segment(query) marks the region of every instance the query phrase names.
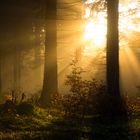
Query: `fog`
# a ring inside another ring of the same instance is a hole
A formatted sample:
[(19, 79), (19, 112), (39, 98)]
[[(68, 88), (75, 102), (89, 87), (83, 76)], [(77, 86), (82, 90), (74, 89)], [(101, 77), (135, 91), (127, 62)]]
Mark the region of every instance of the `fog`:
[[(45, 34), (45, 26), (43, 17), (44, 15), (44, 11), (39, 9), (43, 14), (36, 17), (36, 11), (30, 11), (30, 9), (34, 8), (39, 5), (36, 1), (32, 7), (31, 3), (26, 8), (26, 5), (14, 4), (3, 2), (0, 7), (3, 14), (0, 15), (1, 19), (0, 44), (0, 88), (1, 100), (2, 102), (6, 95), (10, 95), (12, 90), (16, 90), (18, 95), (24, 92), (28, 97), (32, 94), (40, 93), (42, 89), (43, 82), (44, 66), (44, 60)], [(66, 77), (70, 72), (70, 66), (71, 62), (75, 55), (78, 45), (82, 46), (81, 65), (85, 70), (84, 78), (87, 79), (94, 78), (98, 80), (106, 81), (105, 77), (105, 53), (96, 52), (90, 48), (86, 49), (82, 42), (80, 38), (81, 34), (79, 31), (83, 26), (79, 21), (73, 20), (65, 20), (61, 19), (57, 21), (57, 43), (58, 77), (58, 85), (59, 93), (65, 93), (69, 92), (68, 87), (65, 86), (65, 81)], [(140, 32), (139, 30), (135, 31), (130, 30), (126, 30), (123, 34), (123, 38), (120, 43), (120, 76), (121, 90), (123, 94), (136, 95), (139, 93), (140, 79), (140, 75), (139, 71), (140, 67), (140, 39), (139, 41)], [(140, 17), (136, 20), (140, 22)], [(125, 4), (129, 1), (124, 1)], [(86, 55), (86, 51), (89, 53)]]

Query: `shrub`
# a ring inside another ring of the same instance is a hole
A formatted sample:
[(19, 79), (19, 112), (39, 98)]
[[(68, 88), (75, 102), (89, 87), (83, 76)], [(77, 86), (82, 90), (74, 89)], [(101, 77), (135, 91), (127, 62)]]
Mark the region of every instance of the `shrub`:
[(25, 102), (26, 95), (22, 92), (20, 92), (21, 94), (21, 98), (20, 95), (18, 99), (17, 96), (18, 98), (17, 94), (17, 91), (13, 90), (11, 92), (11, 96), (10, 94), (5, 96), (6, 97), (5, 99), (5, 103), (0, 105), (0, 114), (4, 115), (8, 114), (13, 115), (18, 115), (16, 114), (23, 115), (28, 115), (32, 114), (34, 109), (33, 102), (32, 103), (26, 100)]
[(76, 60), (75, 59), (72, 63), (72, 69), (71, 73), (67, 76), (66, 83), (67, 86), (70, 86), (70, 94), (61, 95), (57, 94), (53, 96), (52, 105), (63, 112), (66, 116), (72, 117), (78, 116), (83, 117), (86, 115), (90, 115), (99, 113), (98, 109), (100, 108), (101, 98), (99, 97), (104, 97), (105, 94), (103, 93), (106, 93), (106, 86), (102, 83), (104, 82), (99, 82), (94, 79), (90, 80), (84, 80), (82, 77), (82, 73), (84, 73), (84, 70), (79, 66), (78, 65), (78, 61)]
[(125, 100), (127, 107), (128, 115), (131, 117), (139, 117), (140, 115), (140, 97), (130, 97), (126, 96), (125, 99)]
[(22, 102), (18, 104), (16, 108), (17, 109), (17, 113), (21, 115), (31, 115), (33, 113), (34, 109), (34, 108), (33, 104), (32, 104), (28, 102)]
[(14, 104), (11, 100), (7, 100), (5, 103), (0, 105), (0, 114), (3, 114), (1, 115), (6, 114), (10, 114), (11, 115), (16, 114), (17, 110), (16, 112), (16, 104)]

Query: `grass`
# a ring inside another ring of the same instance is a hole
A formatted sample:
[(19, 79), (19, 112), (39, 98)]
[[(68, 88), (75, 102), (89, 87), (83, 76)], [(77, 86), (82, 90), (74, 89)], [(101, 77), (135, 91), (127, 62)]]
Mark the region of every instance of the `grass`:
[(28, 115), (9, 114), (5, 114), (0, 116), (0, 139), (3, 140), (60, 140), (93, 140), (127, 140), (139, 140), (140, 138), (140, 118), (134, 118), (132, 117), (128, 120), (117, 120), (112, 122), (112, 121), (107, 122), (99, 120), (97, 121), (96, 117), (91, 116), (87, 116), (81, 119), (79, 118), (65, 118), (61, 112), (55, 109), (43, 109), (36, 106), (34, 106), (34, 110), (32, 114)]
[[(44, 140), (49, 139), (53, 139), (60, 140), (58, 139), (77, 140), (88, 140), (92, 139), (99, 140), (105, 139), (116, 140), (139, 140), (140, 136), (140, 119), (132, 119), (127, 122), (119, 120), (112, 123), (100, 122), (94, 122), (92, 118), (88, 117), (83, 120), (73, 119), (66, 119), (61, 116), (61, 114), (53, 110), (47, 110), (36, 107), (33, 115), (29, 116), (8, 116), (10, 115), (0, 117), (0, 138), (2, 139), (6, 139), (11, 140), (9, 139), (19, 140), (40, 139)], [(58, 115), (51, 115), (53, 114), (57, 113), (56, 114)]]

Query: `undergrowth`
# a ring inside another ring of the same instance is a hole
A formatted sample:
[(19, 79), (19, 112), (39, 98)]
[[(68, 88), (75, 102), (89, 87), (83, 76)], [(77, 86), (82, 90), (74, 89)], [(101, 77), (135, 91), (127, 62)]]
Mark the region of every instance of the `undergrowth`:
[(70, 87), (71, 93), (63, 95), (61, 94), (56, 94), (52, 96), (52, 106), (46, 109), (40, 108), (37, 104), (37, 97), (32, 97), (31, 99), (25, 100), (25, 95), (21, 93), (21, 98), (18, 99), (17, 100), (13, 90), (11, 95), (7, 98), (3, 104), (0, 104), (0, 139), (18, 139), (22, 140), (36, 139), (40, 139), (44, 140), (49, 139), (63, 139), (72, 140), (70, 139), (79, 140), (89, 140), (93, 139), (98, 140), (106, 138), (109, 140), (139, 140), (140, 132), (139, 134), (140, 126), (140, 97), (134, 98), (124, 97), (123, 100), (127, 110), (128, 120), (120, 120), (105, 122), (99, 119), (100, 113), (105, 111), (102, 109), (107, 109), (107, 104), (111, 106), (114, 99), (110, 98), (107, 94), (105, 85), (102, 81), (98, 81), (94, 79), (88, 80), (83, 79), (82, 75), (84, 71), (77, 63), (76, 61), (73, 61), (72, 66), (72, 71), (67, 77), (66, 81), (66, 85)]

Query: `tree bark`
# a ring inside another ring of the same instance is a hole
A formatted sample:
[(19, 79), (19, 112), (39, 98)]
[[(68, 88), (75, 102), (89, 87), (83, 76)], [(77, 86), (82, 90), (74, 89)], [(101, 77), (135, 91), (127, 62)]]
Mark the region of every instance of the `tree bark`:
[(107, 89), (108, 93), (106, 105), (107, 108), (103, 110), (107, 110), (107, 117), (111, 118), (113, 121), (113, 118), (122, 118), (127, 119), (127, 113), (125, 104), (122, 99), (120, 94), (119, 77), (119, 28), (118, 30), (119, 24), (119, 10), (118, 12), (119, 6), (119, 0), (107, 0)]
[(45, 106), (49, 106), (50, 104), (50, 100), (52, 92), (53, 93), (57, 93), (57, 87), (58, 83), (57, 78), (57, 51), (56, 34), (56, 29), (57, 31), (56, 22), (57, 11), (56, 8), (56, 0), (48, 0), (50, 1), (46, 1), (46, 31), (45, 48), (45, 61), (44, 72), (44, 76), (43, 89), (41, 94), (40, 101), (41, 105)]
[(2, 57), (0, 52), (0, 96), (2, 93)]
[(118, 19), (119, 15), (118, 10), (119, 0), (107, 0), (107, 87), (109, 94), (117, 96), (120, 96), (119, 79), (119, 38), (118, 23)]

